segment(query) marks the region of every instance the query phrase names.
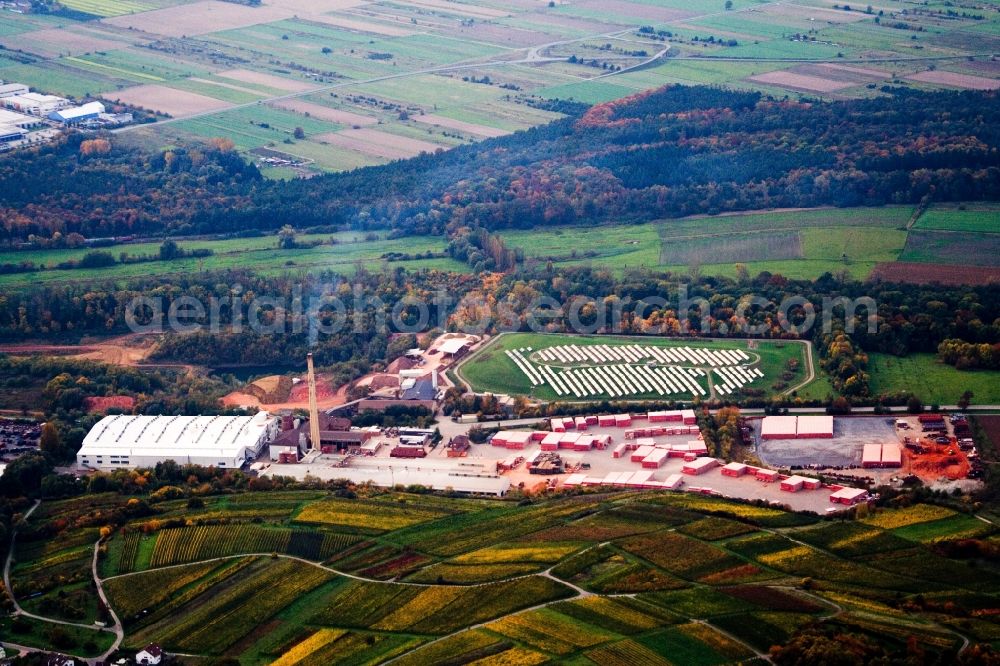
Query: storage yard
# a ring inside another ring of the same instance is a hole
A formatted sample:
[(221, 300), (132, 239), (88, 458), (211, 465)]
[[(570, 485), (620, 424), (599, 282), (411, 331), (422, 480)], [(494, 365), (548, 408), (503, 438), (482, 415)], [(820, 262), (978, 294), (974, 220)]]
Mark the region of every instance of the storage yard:
[(820, 432), (821, 436), (805, 436), (797, 434), (797, 421), (811, 417), (771, 416), (754, 422), (755, 435), (759, 440), (758, 454), (764, 463), (778, 467), (797, 467), (834, 468), (861, 467), (865, 445), (880, 446), (884, 443), (896, 443), (898, 439), (893, 427), (893, 419), (888, 417), (876, 418), (839, 418), (827, 417), (831, 426), (830, 435)]
[[(754, 421), (754, 433), (758, 441), (757, 452), (762, 461), (771, 466), (791, 469), (832, 470), (849, 475), (867, 476), (883, 481), (913, 473), (927, 483), (979, 477), (977, 455), (964, 418), (960, 416), (945, 417), (939, 414), (924, 414), (919, 416), (875, 417), (838, 417), (770, 416)], [(821, 423), (830, 423), (830, 430), (825, 430)], [(807, 424), (803, 435), (803, 421)]]
[[(841, 486), (821, 486), (816, 478), (782, 475), (775, 471), (737, 463), (724, 464), (709, 456), (691, 409), (633, 414), (607, 415), (551, 419), (550, 430), (501, 430), (486, 444), (462, 449), (458, 457), (446, 442), (431, 449), (427, 432), (422, 442), (406, 446), (405, 430), (380, 432), (362, 445), (347, 445), (341, 450), (307, 451), (296, 464), (283, 464), (272, 454), (271, 461), (254, 465), (262, 475), (287, 476), (304, 479), (307, 475), (326, 480), (348, 479), (356, 483), (370, 482), (378, 486), (417, 485), (462, 493), (502, 495), (512, 488), (539, 491), (547, 488), (604, 487), (610, 488), (671, 490), (770, 502), (800, 510), (822, 513), (838, 509), (838, 503), (830, 498)], [(866, 495), (863, 491), (852, 500), (840, 502), (849, 504)]]

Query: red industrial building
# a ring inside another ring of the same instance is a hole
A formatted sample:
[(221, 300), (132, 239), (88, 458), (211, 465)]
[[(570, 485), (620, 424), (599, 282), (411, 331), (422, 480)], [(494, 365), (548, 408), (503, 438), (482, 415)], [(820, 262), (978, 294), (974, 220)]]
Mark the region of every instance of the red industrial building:
[(774, 439), (792, 439), (796, 437), (797, 431), (797, 417), (793, 416), (766, 416), (762, 419), (761, 430), (761, 439), (765, 440)]
[(662, 466), (668, 457), (668, 452), (666, 449), (659, 448), (652, 450), (652, 452), (642, 459), (642, 467), (646, 469), (656, 469)]
[(772, 483), (779, 480), (780, 474), (775, 470), (761, 469), (757, 469), (755, 476), (760, 481), (768, 483)]
[(694, 475), (699, 475), (718, 466), (719, 462), (715, 458), (701, 457), (690, 462), (686, 462), (682, 468), (682, 472), (685, 474)]
[(801, 416), (797, 417), (797, 421), (796, 438), (833, 438), (834, 425), (833, 416), (825, 415), (818, 416)]
[(831, 487), (835, 490), (829, 497), (831, 503), (837, 503), (847, 505), (853, 505), (858, 503), (867, 499), (868, 494), (866, 490), (862, 489), (847, 487), (836, 487)]
[(721, 472), (722, 475), (732, 477), (740, 477), (747, 473), (748, 466), (744, 464), (735, 462), (731, 462), (722, 467)]

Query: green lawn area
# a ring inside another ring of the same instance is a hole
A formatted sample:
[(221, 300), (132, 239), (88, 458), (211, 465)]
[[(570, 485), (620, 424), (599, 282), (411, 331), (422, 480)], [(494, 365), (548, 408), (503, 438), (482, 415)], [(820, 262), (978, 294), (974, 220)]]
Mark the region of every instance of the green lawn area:
[[(785, 342), (758, 341), (756, 349), (748, 349), (745, 341), (729, 339), (705, 340), (634, 336), (586, 336), (562, 334), (527, 333), (508, 333), (495, 338), (461, 365), (458, 370), (461, 377), (471, 384), (475, 391), (520, 395), (533, 395), (538, 398), (555, 400), (560, 398), (548, 384), (532, 387), (529, 380), (504, 351), (529, 347), (535, 351), (557, 345), (634, 345), (664, 347), (685, 347), (711, 349), (744, 349), (753, 357), (760, 357), (753, 365), (762, 369), (764, 376), (750, 386), (772, 392), (770, 386), (776, 380), (790, 358), (799, 359), (801, 365), (796, 377), (788, 383), (794, 385), (806, 378), (804, 347), (797, 343)], [(693, 396), (688, 393), (676, 395), (642, 394), (626, 395), (621, 399), (675, 399), (690, 400)], [(703, 376), (696, 381), (707, 389)], [(561, 399), (572, 399), (574, 397), (563, 395)], [(813, 388), (811, 383), (805, 389)]]
[(997, 404), (1000, 400), (1000, 371), (960, 371), (950, 366), (938, 362), (934, 354), (913, 354), (903, 358), (873, 352), (870, 356), (871, 387), (874, 394), (910, 391), (918, 395), (926, 404), (955, 404), (965, 390), (970, 390), (974, 393), (973, 404)]
[[(904, 246), (907, 233), (903, 228), (913, 212), (909, 205), (876, 208), (822, 209), (759, 212), (731, 215), (688, 217), (635, 225), (608, 225), (585, 227), (560, 227), (501, 233), (508, 245), (522, 249), (527, 257), (562, 265), (589, 264), (606, 267), (619, 274), (629, 269), (646, 268), (686, 273), (696, 264), (702, 274), (732, 277), (736, 275), (735, 262), (745, 263), (752, 275), (766, 270), (793, 278), (813, 279), (827, 272), (845, 271), (854, 279), (865, 279), (877, 262), (896, 260)], [(711, 258), (725, 255), (725, 261), (710, 262)]]
[[(387, 253), (419, 254), (444, 251), (445, 241), (442, 237), (410, 237), (389, 240), (363, 241), (359, 233), (347, 232), (343, 234), (302, 235), (298, 241), (337, 239), (337, 243), (290, 250), (278, 250), (276, 237), (267, 237), (213, 241), (181, 241), (178, 246), (188, 250), (199, 248), (213, 249), (214, 254), (208, 257), (121, 264), (99, 269), (51, 269), (30, 273), (0, 275), (0, 287), (14, 288), (30, 282), (34, 284), (187, 274), (193, 272), (239, 268), (271, 273), (331, 270), (351, 274), (359, 263), (371, 270), (402, 268), (417, 270), (426, 268), (462, 272), (470, 270), (467, 265), (447, 257), (432, 257), (389, 262), (381, 257)], [(80, 258), (90, 250), (76, 249), (16, 253), (8, 252), (0, 253), (0, 263), (27, 261), (53, 266), (63, 261)], [(123, 251), (131, 255), (155, 255), (159, 248), (158, 242), (116, 246), (104, 249), (116, 257)]]
[[(80, 655), (97, 656), (110, 647), (114, 640), (114, 634), (108, 631), (91, 630), (71, 625), (59, 625), (21, 616), (19, 623), (15, 624), (12, 617), (5, 617), (0, 620), (0, 630), (3, 636), (3, 640), (27, 646), (51, 649), (53, 632), (62, 631), (67, 637), (65, 645), (62, 649)], [(8, 655), (12, 654), (8, 648)]]
[(917, 221), (915, 228), (920, 229), (988, 233), (1000, 233), (1000, 207), (988, 204), (963, 204), (961, 208), (957, 206), (937, 206), (925, 212)]
[(567, 99), (592, 104), (600, 103), (627, 96), (633, 93), (635, 89), (614, 83), (603, 81), (587, 81), (576, 83), (570, 83), (548, 87), (538, 91), (537, 94), (543, 97), (558, 99)]

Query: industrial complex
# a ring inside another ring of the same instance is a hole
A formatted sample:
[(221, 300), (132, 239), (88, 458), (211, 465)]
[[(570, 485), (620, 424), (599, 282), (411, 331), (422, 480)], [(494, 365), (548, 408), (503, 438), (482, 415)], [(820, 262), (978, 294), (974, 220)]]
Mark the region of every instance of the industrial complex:
[(78, 466), (85, 469), (111, 470), (124, 468), (151, 467), (170, 458), (178, 463), (238, 469), (261, 454), (276, 434), (278, 420), (262, 412), (252, 416), (143, 416), (123, 415), (107, 416), (95, 425), (86, 437), (77, 455)]
[[(951, 474), (950, 468), (934, 468), (930, 446), (939, 445), (946, 461), (955, 462), (963, 479), (976, 452), (950, 436), (942, 416), (934, 415), (899, 419), (821, 415), (776, 415), (741, 419), (742, 436), (757, 458), (732, 462), (716, 459), (701, 434), (696, 411), (690, 408), (560, 416), (493, 428), (487, 442), (473, 446), (468, 433), (478, 417), (437, 420), (437, 427), (353, 427), (350, 414), (399, 406), (424, 407), (433, 415), (443, 394), (444, 370), (482, 342), (476, 338), (445, 335), (427, 350), (411, 349), (383, 371), (365, 378), (366, 396), (341, 409), (320, 410), (312, 356), (307, 357), (308, 414), (263, 409), (254, 416), (107, 416), (89, 432), (76, 459), (81, 470), (108, 470), (151, 466), (166, 460), (227, 469), (242, 468), (255, 475), (349, 481), (387, 487), (419, 486), (441, 491), (502, 496), (513, 488), (533, 491), (562, 488), (608, 487), (681, 491), (762, 501), (817, 512), (835, 511), (868, 498), (866, 487), (877, 479), (884, 483), (902, 472)], [(268, 389), (283, 395), (298, 381), (285, 379)], [(943, 444), (934, 444), (908, 436), (919, 429)], [(711, 357), (718, 364), (743, 358)], [(564, 355), (582, 352), (566, 348)]]
[(95, 129), (118, 126), (132, 122), (132, 114), (108, 113), (104, 104), (94, 100), (76, 106), (67, 98), (30, 91), (27, 85), (15, 82), (0, 82), (0, 150), (11, 148), (31, 138), (43, 139), (53, 135), (53, 130), (66, 127), (75, 127)]

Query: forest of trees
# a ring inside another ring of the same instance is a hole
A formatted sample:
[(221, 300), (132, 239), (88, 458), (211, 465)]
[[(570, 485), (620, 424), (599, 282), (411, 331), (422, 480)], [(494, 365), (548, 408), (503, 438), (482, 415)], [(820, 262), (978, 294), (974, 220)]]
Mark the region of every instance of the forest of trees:
[[(630, 271), (621, 276), (593, 267), (553, 268), (531, 264), (508, 273), (461, 274), (438, 271), (371, 273), (360, 271), (349, 279), (342, 276), (260, 275), (245, 271), (140, 279), (125, 286), (116, 283), (33, 287), (0, 296), (0, 341), (60, 335), (66, 337), (127, 331), (126, 304), (140, 294), (161, 300), (164, 312), (180, 297), (190, 296), (206, 303), (211, 296), (220, 299), (218, 330), (166, 336), (157, 351), (157, 359), (214, 366), (284, 364), (312, 350), (318, 362), (346, 382), (389, 358), (391, 336), (401, 329), (386, 315), (384, 328), (379, 316), (412, 299), (428, 304), (426, 327), (461, 328), (477, 321), (485, 311), (495, 318), (487, 330), (528, 330), (532, 318), (545, 321), (545, 331), (571, 331), (570, 312), (576, 307), (595, 332), (616, 332), (625, 334), (727, 336), (753, 325), (759, 338), (797, 337), (786, 329), (778, 306), (789, 297), (801, 297), (815, 308), (818, 323), (806, 335), (815, 342), (820, 361), (838, 391), (851, 398), (868, 399), (867, 353), (876, 352), (904, 355), (913, 352), (940, 352), (950, 364), (960, 357), (975, 358), (976, 367), (990, 367), (1000, 335), (1000, 291), (987, 286), (953, 287), (853, 282), (827, 275), (815, 281), (793, 280), (767, 273), (738, 280), (710, 277), (696, 279), (649, 271)], [(298, 288), (306, 295), (320, 292), (325, 287), (344, 297), (346, 324), (310, 340), (308, 314), (293, 307)], [(229, 324), (249, 321), (250, 296), (275, 298), (260, 318), (266, 322), (283, 322), (275, 332), (256, 332), (246, 326), (235, 332)], [(874, 330), (869, 333), (866, 307), (859, 307), (848, 322), (834, 299), (843, 296), (849, 299), (869, 297), (877, 304)], [(678, 311), (682, 283), (688, 299), (705, 299), (709, 312), (693, 306), (687, 314)], [(770, 302), (737, 316), (740, 301), (753, 294)], [(400, 307), (402, 325), (414, 326), (420, 318), (407, 307)], [(823, 331), (824, 312), (831, 314), (831, 330)], [(186, 323), (207, 324), (207, 314)], [(792, 321), (801, 315), (797, 307), (787, 313)], [(438, 301), (440, 294), (449, 294), (452, 303)], [(559, 304), (555, 307), (544, 305), (545, 298)]]
[(627, 221), (773, 207), (846, 206), (986, 199), (1000, 191), (1000, 110), (996, 92), (922, 92), (898, 89), (878, 98), (830, 102), (775, 101), (752, 93), (711, 88), (674, 86), (594, 107), (545, 126), (435, 154), (349, 172), (290, 182), (267, 181), (224, 142), (197, 148), (178, 147), (151, 155), (112, 142), (108, 152), (83, 151), (81, 134), (22, 153), (0, 157), (0, 244), (76, 233), (88, 238), (128, 235), (234, 233), (254, 229), (323, 226), (393, 229), (398, 234), (453, 235), (462, 228), (500, 228)]

